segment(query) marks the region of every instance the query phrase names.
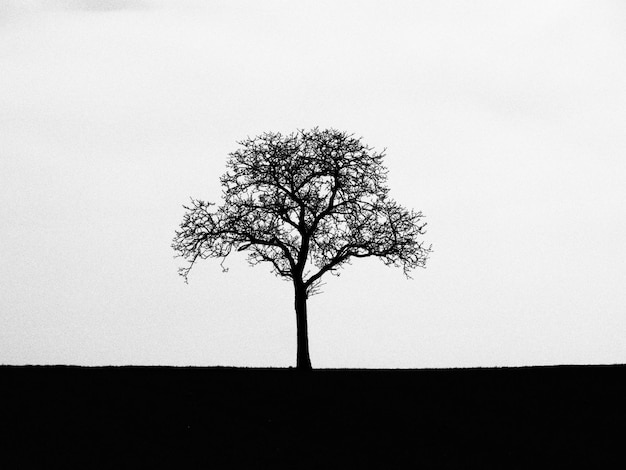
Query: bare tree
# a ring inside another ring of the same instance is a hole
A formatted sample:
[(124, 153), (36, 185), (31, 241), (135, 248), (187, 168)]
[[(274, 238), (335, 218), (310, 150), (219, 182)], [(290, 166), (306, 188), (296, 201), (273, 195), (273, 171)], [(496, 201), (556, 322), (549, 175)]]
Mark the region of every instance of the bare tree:
[(407, 210), (388, 197), (389, 190), (385, 185), (388, 171), (382, 164), (384, 152), (377, 153), (352, 135), (332, 129), (324, 130), (315, 128), (309, 131), (301, 130), (291, 134), (267, 133), (239, 142), (241, 149), (229, 154), (226, 173), (220, 178), (223, 189), (223, 204), (217, 208), (213, 203), (192, 199), (174, 239), (172, 246), (189, 264), (178, 271), (186, 280), (196, 260), (212, 257), (225, 259), (233, 250), (249, 252), (248, 261), (252, 266), (262, 262), (271, 263), (275, 274), (293, 283), (297, 326), (297, 369), (310, 369), (307, 327), (307, 298), (318, 292), (322, 276), (327, 273), (338, 275), (337, 270), (354, 258), (377, 256), (387, 265), (402, 267), (404, 274), (409, 278), (409, 270), (424, 266), (432, 247), (424, 247), (417, 237), (424, 233), (425, 223), (421, 223), (422, 213)]

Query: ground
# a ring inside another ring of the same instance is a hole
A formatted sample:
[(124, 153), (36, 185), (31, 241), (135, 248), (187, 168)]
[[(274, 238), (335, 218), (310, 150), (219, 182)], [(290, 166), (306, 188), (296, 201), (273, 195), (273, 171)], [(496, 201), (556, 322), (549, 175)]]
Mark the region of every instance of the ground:
[(626, 460), (618, 450), (619, 429), (625, 421), (626, 366), (589, 366), (497, 369), (403, 370), (317, 370), (303, 374), (293, 369), (143, 368), (1, 367), (3, 435), (10, 436), (0, 460), (18, 459), (22, 467), (48, 467), (53, 463), (88, 468), (162, 465), (207, 468), (225, 460), (228, 468), (330, 468), (342, 462), (356, 469), (377, 460), (386, 462), (389, 468), (423, 464), (435, 468), (481, 467), (490, 463), (505, 468), (526, 468), (546, 459), (565, 465), (583, 462), (606, 465), (614, 459)]

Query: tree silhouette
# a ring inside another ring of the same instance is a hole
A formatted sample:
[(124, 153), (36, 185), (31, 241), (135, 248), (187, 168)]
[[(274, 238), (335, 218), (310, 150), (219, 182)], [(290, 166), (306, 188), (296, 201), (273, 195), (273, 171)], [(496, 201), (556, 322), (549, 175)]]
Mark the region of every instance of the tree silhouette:
[(270, 263), (275, 274), (293, 283), (297, 329), (297, 369), (310, 369), (307, 327), (307, 298), (318, 292), (322, 276), (327, 273), (338, 275), (337, 271), (352, 258), (378, 257), (387, 265), (400, 266), (408, 279), (410, 270), (424, 266), (432, 247), (425, 247), (417, 238), (424, 233), (425, 223), (419, 223), (423, 213), (406, 210), (388, 196), (389, 189), (385, 186), (388, 171), (382, 164), (384, 152), (377, 153), (352, 135), (332, 129), (322, 130), (315, 128), (309, 131), (301, 130), (288, 135), (270, 132), (238, 142), (242, 147), (228, 156), (227, 171), (220, 179), (223, 189), (223, 204), (216, 208), (213, 203), (192, 199), (174, 239), (172, 246), (189, 264), (178, 271), (186, 280), (196, 260), (212, 257), (225, 259), (233, 250), (247, 250), (249, 264)]

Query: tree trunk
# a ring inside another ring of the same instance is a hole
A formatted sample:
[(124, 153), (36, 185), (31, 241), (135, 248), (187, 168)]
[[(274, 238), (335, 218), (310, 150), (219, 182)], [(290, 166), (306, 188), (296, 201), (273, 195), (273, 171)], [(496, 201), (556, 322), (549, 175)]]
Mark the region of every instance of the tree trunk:
[(307, 309), (306, 302), (307, 300), (306, 291), (303, 286), (296, 286), (295, 291), (295, 305), (297, 324), (297, 369), (302, 370), (312, 370), (309, 353), (307, 319)]

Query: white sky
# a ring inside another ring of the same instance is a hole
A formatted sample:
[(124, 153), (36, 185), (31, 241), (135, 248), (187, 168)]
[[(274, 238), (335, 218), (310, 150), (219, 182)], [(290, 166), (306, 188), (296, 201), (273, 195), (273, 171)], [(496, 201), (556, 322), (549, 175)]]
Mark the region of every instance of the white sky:
[(121, 364), (295, 366), (296, 326), (291, 285), (270, 274), (270, 266), (248, 267), (243, 253), (226, 261), (230, 271), (223, 275), (218, 260), (208, 260), (194, 267), (187, 286), (179, 276), (170, 243), (190, 196), (218, 202), (227, 153), (237, 148), (236, 141), (266, 131), (292, 132), (298, 128), (333, 127), (354, 133), (379, 150), (386, 147), (392, 198), (427, 215), (427, 240), (435, 250), (425, 270), (414, 271), (412, 281), (377, 260), (355, 260), (338, 278), (327, 276), (324, 293), (309, 299), (310, 344), (313, 367), (448, 367), (626, 363), (626, 152), (626, 5), (619, 1), (278, 1), (0, 0), (0, 364)]

